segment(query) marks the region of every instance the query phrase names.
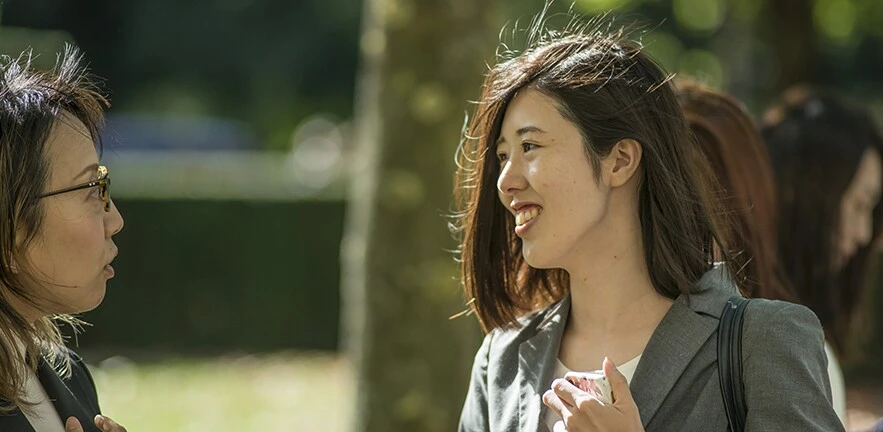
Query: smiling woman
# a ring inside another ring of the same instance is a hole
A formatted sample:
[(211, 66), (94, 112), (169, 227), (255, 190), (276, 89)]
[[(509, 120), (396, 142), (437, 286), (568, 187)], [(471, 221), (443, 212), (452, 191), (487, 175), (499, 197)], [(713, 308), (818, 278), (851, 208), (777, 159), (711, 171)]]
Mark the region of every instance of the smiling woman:
[(125, 430), (100, 414), (94, 383), (82, 360), (67, 348), (53, 319), (77, 325), (78, 321), (70, 315), (94, 309), (104, 298), (107, 281), (113, 276), (112, 262), (117, 253), (112, 237), (123, 228), (123, 220), (110, 198), (110, 179), (107, 168), (99, 165), (100, 144), (96, 138), (103, 123), (103, 108), (108, 103), (88, 79), (78, 50), (68, 46), (51, 73), (32, 70), (30, 52), (15, 59), (4, 57), (0, 63), (0, 167), (0, 211), (3, 215), (0, 221), (0, 430), (31, 431), (77, 431), (88, 430), (119, 431)]
[[(714, 195), (716, 182), (689, 131), (668, 75), (622, 31), (606, 25), (569, 26), (565, 31), (546, 30), (536, 25), (527, 49), (500, 62), (487, 73), (478, 106), (459, 153), (460, 183), (461, 276), (468, 301), (487, 334), (475, 358), (470, 386), (460, 420), (460, 431), (702, 430), (723, 431), (729, 426), (718, 373), (717, 334), (723, 310), (739, 291), (732, 275), (745, 264), (729, 254), (728, 227)], [(752, 299), (744, 311), (742, 372), (747, 416), (742, 420), (746, 430), (843, 430), (832, 406), (826, 371), (822, 327), (809, 309), (786, 302)], [(601, 367), (604, 373), (590, 375), (603, 385), (578, 388), (569, 381)], [(611, 395), (592, 392), (609, 384)], [(715, 252), (721, 253), (724, 262), (715, 266)]]

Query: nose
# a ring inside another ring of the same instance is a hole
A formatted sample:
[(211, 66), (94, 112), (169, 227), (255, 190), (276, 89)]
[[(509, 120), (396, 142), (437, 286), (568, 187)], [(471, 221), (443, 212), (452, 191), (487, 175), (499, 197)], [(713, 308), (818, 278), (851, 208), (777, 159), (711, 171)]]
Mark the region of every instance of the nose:
[(523, 165), (518, 158), (511, 158), (502, 164), (497, 183), (498, 190), (501, 196), (505, 196), (512, 197), (516, 193), (523, 190), (527, 187), (527, 181), (523, 171)]
[(124, 225), (124, 221), (122, 216), (112, 199), (110, 200), (111, 206), (111, 210), (105, 213), (105, 229), (106, 237), (109, 238), (121, 231)]

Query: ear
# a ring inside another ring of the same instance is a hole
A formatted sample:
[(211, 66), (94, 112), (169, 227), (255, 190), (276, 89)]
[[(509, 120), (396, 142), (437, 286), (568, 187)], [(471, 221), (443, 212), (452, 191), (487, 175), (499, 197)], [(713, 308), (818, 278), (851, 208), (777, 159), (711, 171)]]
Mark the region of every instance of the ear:
[(608, 183), (610, 187), (619, 187), (624, 185), (630, 181), (636, 174), (642, 158), (642, 147), (640, 143), (633, 139), (623, 139), (616, 143), (607, 157), (604, 164), (607, 165)]

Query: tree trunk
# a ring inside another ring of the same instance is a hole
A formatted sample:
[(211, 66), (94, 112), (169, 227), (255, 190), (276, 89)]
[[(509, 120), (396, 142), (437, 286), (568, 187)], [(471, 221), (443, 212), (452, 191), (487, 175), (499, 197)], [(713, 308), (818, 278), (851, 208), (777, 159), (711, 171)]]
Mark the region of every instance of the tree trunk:
[(822, 58), (819, 38), (815, 30), (813, 19), (813, 2), (804, 0), (775, 0), (768, 4), (768, 13), (761, 15), (767, 17), (767, 36), (779, 65), (779, 73), (775, 88), (776, 92), (780, 92), (795, 84), (820, 84)]
[(448, 229), (446, 216), (451, 213), (454, 158), (466, 112), (472, 110), (467, 101), (476, 99), (486, 64), (492, 62), (500, 24), (491, 2), (468, 0), (366, 0), (361, 44), (362, 66), (356, 104), (356, 141), (346, 230), (342, 247), (343, 279), (342, 345), (356, 369), (356, 431), (455, 431), (468, 383), (471, 363), (481, 335), (474, 317), (449, 320), (450, 316), (466, 309), (452, 252), (457, 245)]

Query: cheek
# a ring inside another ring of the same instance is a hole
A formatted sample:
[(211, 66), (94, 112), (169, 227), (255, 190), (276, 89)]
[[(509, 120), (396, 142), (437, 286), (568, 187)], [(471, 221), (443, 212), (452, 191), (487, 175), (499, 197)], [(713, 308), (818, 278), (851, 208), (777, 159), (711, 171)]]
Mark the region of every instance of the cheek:
[(62, 283), (80, 283), (79, 279), (93, 273), (94, 268), (99, 265), (104, 253), (104, 232), (103, 221), (93, 217), (83, 217), (78, 219), (62, 218), (50, 219), (45, 221), (42, 231), (34, 243), (34, 256), (38, 269), (47, 275), (57, 279)]

